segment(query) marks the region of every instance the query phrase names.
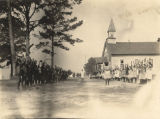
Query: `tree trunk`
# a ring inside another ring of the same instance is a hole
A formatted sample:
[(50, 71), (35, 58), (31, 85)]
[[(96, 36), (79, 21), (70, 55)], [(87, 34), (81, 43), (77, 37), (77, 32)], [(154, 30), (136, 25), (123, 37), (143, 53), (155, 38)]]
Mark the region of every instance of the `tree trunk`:
[(16, 75), (16, 56), (14, 44), (14, 41), (12, 28), (12, 24), (11, 9), (11, 0), (8, 0), (8, 17), (9, 31), (10, 46), (11, 54), (11, 67), (12, 65), (11, 69), (12, 67), (11, 72), (12, 70), (11, 78)]
[(11, 65), (10, 72), (11, 70), (10, 74), (11, 78), (10, 76), (11, 79), (13, 75), (13, 71), (12, 60), (11, 61)]
[(26, 59), (28, 60), (30, 57), (30, 37), (29, 24), (29, 18), (27, 16), (27, 21), (26, 26), (27, 30), (26, 28)]
[[(29, 13), (29, 9), (27, 3), (26, 4), (25, 2), (25, 7), (26, 11), (25, 11), (26, 25), (26, 59), (28, 60), (30, 57), (30, 22)], [(26, 2), (26, 0), (24, 1)]]
[(51, 58), (51, 68), (55, 67), (54, 66), (54, 47), (53, 40), (53, 36), (51, 36), (52, 43), (52, 47)]
[(30, 46), (29, 48), (30, 44), (29, 40), (30, 40), (28, 31), (27, 30), (26, 41), (26, 59), (28, 60), (30, 56)]
[(27, 20), (27, 24), (25, 25), (27, 25), (26, 36), (26, 55), (27, 61), (29, 59), (30, 55), (30, 38), (29, 25), (29, 20)]

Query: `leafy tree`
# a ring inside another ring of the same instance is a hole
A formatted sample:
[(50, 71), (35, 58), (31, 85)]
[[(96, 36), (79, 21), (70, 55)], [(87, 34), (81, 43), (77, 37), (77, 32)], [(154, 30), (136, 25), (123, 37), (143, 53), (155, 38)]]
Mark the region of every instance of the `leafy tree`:
[(68, 70), (68, 75), (71, 75), (72, 73), (72, 71), (70, 70)]
[(76, 73), (74, 71), (73, 73), (73, 77), (75, 78), (76, 77)]
[(40, 9), (41, 11), (44, 6), (44, 4), (42, 0), (14, 0), (14, 4), (12, 4), (14, 10), (12, 11), (14, 11), (14, 15), (16, 15), (20, 20), (21, 18), (21, 22), (22, 20), (25, 26), (25, 30), (26, 34), (25, 33), (26, 43), (26, 57), (29, 58), (30, 53), (30, 49), (33, 45), (32, 43), (30, 46), (30, 37), (32, 30), (33, 32), (35, 28), (39, 26), (39, 21), (40, 17), (39, 19), (35, 19), (35, 16), (39, 14), (41, 14)]
[(55, 52), (54, 51), (54, 47), (63, 48), (61, 49), (69, 50), (69, 48), (63, 45), (64, 42), (68, 42), (69, 44), (74, 45), (75, 42), (81, 42), (83, 41), (78, 38), (74, 39), (72, 35), (68, 32), (75, 29), (81, 25), (82, 25), (83, 21), (78, 21), (76, 17), (71, 18), (73, 6), (75, 5), (79, 5), (80, 4), (82, 0), (45, 0), (45, 4), (44, 11), (45, 14), (40, 21), (41, 27), (44, 30), (40, 32), (40, 36), (42, 37), (43, 41), (41, 40), (39, 44), (37, 46), (38, 50), (40, 48), (42, 48), (44, 53), (52, 55), (51, 56), (51, 65), (53, 68), (54, 62), (54, 56)]
[[(24, 41), (23, 37), (24, 35), (24, 31), (22, 30), (24, 25), (23, 24), (18, 18), (14, 17), (11, 10), (12, 10), (10, 5), (10, 1), (9, 0), (7, 4), (7, 1), (0, 1), (1, 6), (0, 9), (0, 52), (1, 50), (0, 57), (0, 63), (7, 62), (5, 61), (9, 62), (6, 64), (11, 64), (11, 76), (13, 76), (16, 72), (15, 67), (16, 69), (16, 63), (15, 65), (16, 59), (16, 54), (22, 53), (24, 50)], [(5, 64), (1, 64), (1, 67), (5, 66)]]
[(76, 75), (77, 77), (81, 77), (81, 73), (77, 73)]
[[(21, 53), (25, 52), (25, 31), (23, 30), (24, 24), (18, 19), (12, 16), (13, 30), (14, 43), (16, 54), (16, 55), (23, 54)], [(3, 59), (5, 61), (10, 59), (6, 58), (10, 55), (11, 52), (10, 51), (9, 33), (9, 30), (8, 17), (3, 17), (5, 18), (0, 18), (0, 44), (1, 51), (5, 51), (0, 53), (2, 54), (0, 55), (1, 59)], [(3, 53), (5, 53), (5, 54), (7, 57), (4, 57)], [(1, 63), (2, 61), (0, 59), (0, 61)], [(4, 49), (2, 48), (1, 47), (4, 47)]]
[(89, 58), (87, 65), (86, 63), (84, 67), (86, 74), (90, 75), (88, 74), (95, 75), (96, 73), (96, 60), (95, 59), (91, 57), (92, 58)]

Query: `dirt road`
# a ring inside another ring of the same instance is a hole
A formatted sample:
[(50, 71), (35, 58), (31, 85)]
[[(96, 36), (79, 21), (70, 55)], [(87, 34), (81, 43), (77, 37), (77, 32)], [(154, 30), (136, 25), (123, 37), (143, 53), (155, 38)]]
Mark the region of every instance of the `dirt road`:
[(106, 86), (103, 80), (86, 80), (82, 81), (66, 81), (53, 84), (49, 84), (38, 86), (32, 87), (25, 89), (18, 90), (17, 88), (16, 81), (1, 81), (0, 84), (1, 89), (0, 92), (0, 99), (1, 105), (0, 110), (2, 118), (23, 118), (21, 117), (28, 118), (30, 117), (35, 118), (42, 117), (65, 118), (63, 117), (72, 118), (94, 118), (98, 117), (102, 118), (109, 117), (117, 117), (118, 111), (123, 116), (125, 115), (126, 111), (130, 109), (129, 107), (133, 104), (133, 100), (136, 92), (139, 90), (140, 86), (139, 84), (135, 84), (127, 83), (116, 81), (111, 81), (110, 86)]

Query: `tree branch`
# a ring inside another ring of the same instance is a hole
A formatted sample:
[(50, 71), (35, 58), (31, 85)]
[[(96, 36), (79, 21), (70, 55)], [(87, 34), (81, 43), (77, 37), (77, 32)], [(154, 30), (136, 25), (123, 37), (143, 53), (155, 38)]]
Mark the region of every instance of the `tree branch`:
[(37, 25), (32, 25), (31, 29), (30, 27), (30, 32), (34, 30), (34, 29), (40, 25), (40, 23), (35, 24)]
[(37, 7), (36, 8), (36, 3), (33, 4), (35, 4), (34, 9), (30, 17), (29, 18), (30, 20), (36, 11)]

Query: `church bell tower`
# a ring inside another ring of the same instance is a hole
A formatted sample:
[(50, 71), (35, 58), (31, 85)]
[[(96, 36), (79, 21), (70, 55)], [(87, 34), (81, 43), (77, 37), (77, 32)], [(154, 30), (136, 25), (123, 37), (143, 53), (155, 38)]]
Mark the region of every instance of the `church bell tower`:
[(102, 57), (107, 57), (107, 61), (111, 62), (111, 56), (109, 46), (111, 44), (116, 44), (116, 39), (115, 34), (116, 30), (114, 24), (113, 19), (111, 19), (107, 33), (108, 33), (108, 37), (107, 37), (105, 42), (104, 45), (103, 52), (102, 53)]
[(108, 34), (108, 36), (106, 40), (107, 40), (107, 43), (112, 44), (116, 44), (116, 39), (115, 34), (116, 30), (114, 24), (113, 19), (111, 19), (109, 27), (107, 32)]

